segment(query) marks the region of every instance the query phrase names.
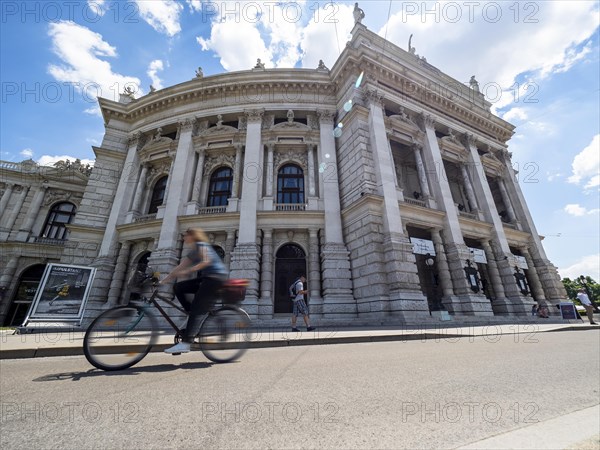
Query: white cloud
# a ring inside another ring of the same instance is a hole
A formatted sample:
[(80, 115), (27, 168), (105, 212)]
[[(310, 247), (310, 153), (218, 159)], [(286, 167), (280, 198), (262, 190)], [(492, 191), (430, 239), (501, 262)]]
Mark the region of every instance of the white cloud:
[(571, 215), (579, 217), (587, 215), (599, 214), (600, 209), (592, 209), (588, 210), (588, 209), (578, 204), (569, 204), (564, 207), (564, 211)]
[(186, 2), (188, 5), (192, 13), (196, 12), (200, 12), (202, 9), (202, 4), (201, 0), (186, 0)]
[(560, 277), (573, 279), (581, 275), (590, 276), (596, 281), (600, 281), (600, 254), (595, 254), (582, 257), (579, 261), (570, 266), (563, 268), (559, 268)]
[(140, 16), (144, 20), (158, 32), (163, 33), (171, 37), (177, 34), (182, 30), (179, 21), (183, 6), (174, 0), (136, 0)]
[[(40, 166), (53, 166), (53, 164), (61, 160), (69, 160), (73, 163), (77, 158), (72, 156), (64, 155), (58, 156), (44, 155), (36, 161)], [(87, 159), (80, 159), (81, 163), (85, 165), (88, 164), (93, 165), (95, 160)]]
[(510, 122), (510, 121), (515, 119), (520, 120), (525, 120), (529, 117), (524, 109), (525, 108), (518, 107), (514, 107), (505, 113), (502, 117), (504, 120)]
[(153, 87), (157, 89), (161, 89), (163, 88), (162, 84), (162, 80), (157, 76), (157, 72), (164, 70), (164, 65), (162, 60), (157, 59), (152, 61), (149, 65), (147, 73), (150, 78), (152, 82)]
[[(49, 29), (49, 35), (52, 39), (53, 51), (62, 61), (61, 65), (52, 64), (48, 65), (48, 71), (57, 81), (72, 83), (76, 90), (83, 94), (83, 98), (87, 101), (92, 101), (97, 97), (103, 97), (118, 101), (118, 94), (124, 90), (125, 86), (130, 86), (140, 94), (140, 82), (138, 78), (126, 76), (113, 72), (110, 63), (99, 57), (117, 57), (117, 50), (105, 41), (101, 35), (71, 21), (62, 21), (50, 24)], [(95, 113), (98, 107), (94, 106), (85, 111)]]
[(32, 149), (28, 148), (24, 149), (20, 152), (20, 155), (28, 159), (32, 157), (34, 153)]
[[(588, 45), (578, 53), (576, 49), (597, 30), (598, 2), (576, 1), (562, 2), (544, 2), (530, 3), (531, 7), (519, 6), (515, 8), (504, 2), (496, 3), (502, 9), (502, 18), (496, 23), (490, 23), (483, 14), (484, 4), (475, 1), (473, 20), (469, 17), (469, 8), (459, 3), (463, 15), (454, 23), (443, 15), (444, 3), (440, 3), (442, 15), (431, 14), (424, 16), (420, 14), (407, 15), (407, 9), (416, 7), (421, 12), (426, 8), (431, 10), (434, 2), (406, 2), (402, 5), (403, 11), (393, 14), (387, 25), (389, 40), (405, 49), (410, 34), (414, 34), (412, 43), (418, 54), (426, 56), (428, 62), (462, 82), (467, 82), (474, 73), (484, 93), (487, 85), (491, 97), (498, 85), (507, 92), (495, 103), (496, 110), (513, 102), (516, 92), (520, 93), (519, 100), (523, 102), (523, 83), (517, 88), (514, 83), (519, 75), (529, 73), (537, 80), (552, 73), (568, 70), (574, 63), (587, 55), (591, 49)], [(520, 12), (519, 20), (514, 20), (515, 9)], [(385, 24), (378, 33), (383, 36), (386, 29)]]
[(573, 175), (568, 178), (569, 183), (580, 184), (582, 181), (587, 179), (587, 182), (584, 187), (586, 190), (600, 186), (600, 134), (596, 134), (591, 143), (578, 154), (575, 157), (572, 164), (572, 169)]
[(562, 173), (558, 172), (554, 172), (547, 171), (546, 173), (547, 177), (547, 181), (551, 182), (564, 176)]
[(89, 10), (90, 11), (85, 13), (90, 17), (100, 16), (104, 16), (107, 10), (106, 5), (106, 0), (88, 0), (87, 3)]
[[(260, 58), (267, 67), (294, 67), (300, 62), (303, 67), (316, 68), (320, 58), (329, 66), (333, 65), (345, 45), (348, 35), (354, 24), (352, 13), (353, 6), (342, 4), (324, 4), (320, 9), (308, 8), (305, 1), (264, 4), (257, 9), (258, 2), (242, 1), (227, 9), (221, 8), (211, 22), (211, 33), (209, 38), (197, 37), (197, 41), (204, 51), (213, 51), (220, 60), (221, 65), (228, 71), (251, 69), (256, 63), (256, 59)], [(312, 19), (303, 25), (302, 18), (310, 15)]]

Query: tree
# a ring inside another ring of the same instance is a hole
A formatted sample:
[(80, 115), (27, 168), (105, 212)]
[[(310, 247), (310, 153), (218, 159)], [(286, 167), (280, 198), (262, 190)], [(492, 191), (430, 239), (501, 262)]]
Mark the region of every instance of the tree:
[(600, 299), (600, 284), (599, 284), (589, 276), (587, 276), (582, 279), (581, 277), (575, 278), (573, 281), (569, 278), (563, 278), (562, 281), (565, 288), (567, 292), (569, 299), (575, 300), (579, 305), (579, 301), (577, 301), (577, 291), (581, 288), (585, 289), (591, 301), (593, 302)]

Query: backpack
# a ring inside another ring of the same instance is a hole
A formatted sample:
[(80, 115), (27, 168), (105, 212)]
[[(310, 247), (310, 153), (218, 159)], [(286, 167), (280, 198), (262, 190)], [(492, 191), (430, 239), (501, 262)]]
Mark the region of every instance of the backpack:
[(289, 295), (292, 300), (296, 298), (297, 294), (296, 288), (297, 284), (299, 281), (299, 279), (296, 279), (289, 288)]

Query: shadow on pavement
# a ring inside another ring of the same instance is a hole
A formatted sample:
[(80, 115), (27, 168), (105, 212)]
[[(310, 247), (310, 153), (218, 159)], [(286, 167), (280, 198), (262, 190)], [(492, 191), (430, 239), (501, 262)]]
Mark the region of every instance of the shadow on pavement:
[(34, 382), (61, 381), (65, 380), (78, 381), (84, 378), (114, 376), (126, 376), (137, 375), (143, 373), (159, 373), (177, 370), (202, 369), (209, 368), (215, 363), (205, 362), (187, 362), (178, 365), (174, 364), (161, 364), (152, 366), (134, 367), (118, 371), (105, 371), (94, 368), (84, 372), (69, 372), (50, 374), (33, 379)]

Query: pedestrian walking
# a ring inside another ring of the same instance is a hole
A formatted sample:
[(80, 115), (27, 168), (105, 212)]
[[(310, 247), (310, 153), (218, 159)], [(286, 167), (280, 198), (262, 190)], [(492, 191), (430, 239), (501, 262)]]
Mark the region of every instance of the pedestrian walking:
[(310, 325), (309, 311), (303, 296), (308, 293), (305, 287), (306, 279), (305, 275), (301, 275), (289, 288), (291, 298), (293, 302), (293, 309), (291, 321), (292, 327), (292, 331), (297, 332), (300, 330), (296, 327), (297, 318), (300, 313), (302, 315), (308, 331), (313, 331), (315, 328)]
[(579, 300), (586, 310), (587, 315), (591, 325), (597, 324), (595, 323), (593, 317), (593, 313), (594, 311), (593, 306), (588, 296), (585, 292), (583, 288), (579, 288), (577, 295), (578, 300)]

